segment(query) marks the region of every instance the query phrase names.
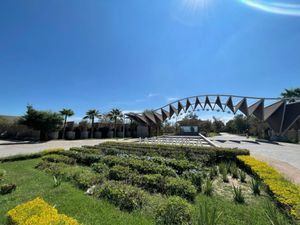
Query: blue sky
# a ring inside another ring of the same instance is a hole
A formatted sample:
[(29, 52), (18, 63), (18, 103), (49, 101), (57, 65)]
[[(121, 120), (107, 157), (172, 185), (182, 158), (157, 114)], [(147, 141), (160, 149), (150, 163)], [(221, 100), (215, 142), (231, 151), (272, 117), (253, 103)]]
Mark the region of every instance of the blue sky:
[(214, 93), (272, 97), (277, 97), (283, 89), (300, 86), (300, 11), (297, 1), (237, 0), (224, 1), (218, 0), (93, 0), (55, 0), (51, 1), (39, 0), (20, 0), (4, 1), (0, 0), (0, 76), (1, 80), (0, 99), (0, 114), (19, 115), (23, 114), (28, 103), (37, 108), (57, 111), (64, 107), (71, 108), (76, 112), (76, 117), (81, 117), (88, 109), (95, 108), (105, 113), (115, 107), (131, 111), (136, 111), (160, 107), (173, 99), (189, 96)]

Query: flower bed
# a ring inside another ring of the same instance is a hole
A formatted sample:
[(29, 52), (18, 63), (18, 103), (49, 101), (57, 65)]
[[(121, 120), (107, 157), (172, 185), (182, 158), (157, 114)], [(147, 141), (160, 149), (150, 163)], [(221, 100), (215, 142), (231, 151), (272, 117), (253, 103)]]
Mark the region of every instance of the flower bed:
[(287, 180), (276, 170), (272, 167), (267, 164), (256, 159), (250, 156), (238, 156), (237, 158), (246, 166), (250, 168), (253, 173), (262, 179), (269, 189), (272, 194), (274, 195), (277, 201), (288, 209), (291, 215), (296, 217), (296, 218), (300, 219), (300, 187), (291, 182)]
[(8, 223), (14, 225), (42, 225), (40, 224), (47, 225), (55, 224), (74, 225), (80, 225), (80, 223), (76, 220), (63, 214), (59, 214), (57, 210), (52, 207), (41, 198), (37, 198), (33, 200), (23, 204), (21, 204), (12, 209), (7, 213), (8, 217)]

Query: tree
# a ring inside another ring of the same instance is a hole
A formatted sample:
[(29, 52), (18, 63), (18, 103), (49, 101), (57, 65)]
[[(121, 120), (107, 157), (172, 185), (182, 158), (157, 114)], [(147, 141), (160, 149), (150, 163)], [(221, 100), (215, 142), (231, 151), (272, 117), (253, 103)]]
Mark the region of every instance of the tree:
[(220, 121), (222, 120), (215, 118), (217, 117), (213, 117), (213, 121), (212, 126), (214, 132), (218, 133), (222, 131), (224, 129), (225, 125), (224, 125), (223, 121)]
[(100, 112), (99, 111), (95, 109), (90, 109), (92, 110), (88, 110), (86, 113), (86, 116), (82, 119), (87, 119), (91, 120), (92, 124), (91, 129), (91, 138), (95, 137), (94, 136), (94, 122), (95, 118), (100, 118), (101, 116)]
[(63, 117), (64, 115), (64, 123), (63, 128), (62, 139), (64, 139), (65, 132), (67, 120), (67, 118), (72, 116), (74, 115), (74, 111), (70, 109), (65, 109), (65, 108), (61, 110), (60, 113)]
[(123, 115), (121, 110), (117, 109), (112, 109), (109, 113), (108, 115), (110, 119), (110, 120), (114, 121), (114, 137), (116, 137), (116, 128), (117, 120), (122, 118)]
[(63, 122), (63, 117), (59, 113), (48, 111), (42, 111), (34, 109), (32, 106), (27, 106), (27, 111), (25, 115), (21, 117), (19, 123), (27, 126), (35, 130), (39, 130), (40, 132), (40, 139), (41, 141), (45, 141), (49, 140), (48, 133), (53, 132), (60, 130), (62, 126)]
[(300, 88), (292, 88), (290, 89), (285, 89), (285, 91), (281, 93), (281, 97), (286, 98), (291, 98), (290, 102), (294, 102), (296, 101), (295, 98), (300, 98)]

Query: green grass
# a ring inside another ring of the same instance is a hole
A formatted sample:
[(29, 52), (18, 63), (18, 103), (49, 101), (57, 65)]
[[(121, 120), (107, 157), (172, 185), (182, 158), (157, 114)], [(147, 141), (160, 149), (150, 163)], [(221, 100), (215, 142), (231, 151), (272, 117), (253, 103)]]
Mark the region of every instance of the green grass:
[[(222, 197), (218, 196), (209, 197), (204, 195), (198, 195), (195, 202), (196, 205), (203, 204), (207, 202), (208, 207), (213, 208), (211, 207), (216, 207), (218, 212), (222, 212), (218, 225), (223, 225), (271, 225), (265, 213), (267, 205), (270, 201), (269, 197), (262, 197), (264, 196), (257, 197), (255, 201), (250, 204), (238, 204), (232, 201), (227, 200)], [(283, 215), (286, 225), (290, 224), (287, 218)]]
[(72, 186), (71, 184), (63, 182), (59, 187), (54, 188), (54, 184), (53, 177), (45, 173), (34, 168), (34, 167), (40, 159), (35, 159), (31, 160), (27, 160), (14, 162), (9, 162), (0, 164), (0, 169), (6, 170), (5, 182), (15, 183), (17, 187), (16, 191), (7, 195), (0, 195), (0, 224), (6, 224), (6, 212), (19, 204), (33, 199), (37, 197), (41, 197), (50, 204), (56, 207), (60, 213), (63, 213), (76, 219), (80, 222), (86, 225), (110, 224), (133, 224), (153, 224), (152, 218), (141, 211), (136, 211), (132, 213), (123, 212), (107, 202), (88, 196), (82, 191)]

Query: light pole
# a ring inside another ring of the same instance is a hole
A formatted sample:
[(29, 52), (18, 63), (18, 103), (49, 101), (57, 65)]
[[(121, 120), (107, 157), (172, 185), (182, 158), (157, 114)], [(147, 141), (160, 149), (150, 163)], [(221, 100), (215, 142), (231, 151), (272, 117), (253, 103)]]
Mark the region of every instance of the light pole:
[(125, 114), (123, 114), (123, 139), (125, 139)]

